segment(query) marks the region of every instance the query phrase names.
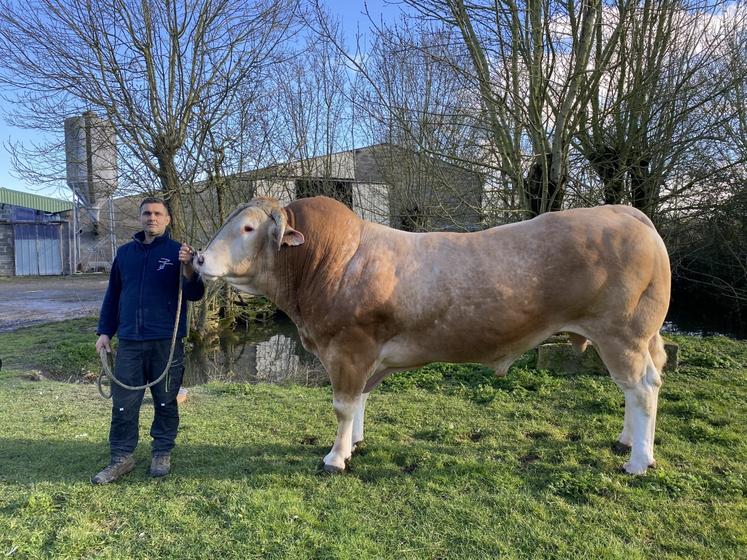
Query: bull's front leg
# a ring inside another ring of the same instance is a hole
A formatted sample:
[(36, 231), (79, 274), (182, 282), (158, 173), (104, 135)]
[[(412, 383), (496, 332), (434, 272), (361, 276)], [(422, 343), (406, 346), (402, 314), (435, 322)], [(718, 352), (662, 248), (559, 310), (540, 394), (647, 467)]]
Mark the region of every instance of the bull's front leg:
[(352, 452), (355, 452), (356, 448), (364, 439), (364, 420), (366, 403), (370, 393), (363, 393), (360, 397), (354, 416), (352, 435)]
[(361, 395), (352, 396), (340, 394), (335, 392), (333, 398), (333, 406), (338, 422), (337, 436), (334, 444), (331, 450), (324, 458), (324, 467), (325, 471), (334, 473), (345, 471), (345, 461), (352, 455), (352, 441), (354, 421), (356, 413), (360, 407)]

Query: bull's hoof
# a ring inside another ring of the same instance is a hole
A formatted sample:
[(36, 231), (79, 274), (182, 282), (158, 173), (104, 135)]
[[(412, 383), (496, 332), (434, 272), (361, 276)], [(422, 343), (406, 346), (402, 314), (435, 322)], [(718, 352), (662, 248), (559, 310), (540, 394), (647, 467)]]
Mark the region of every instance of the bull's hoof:
[(342, 473), (346, 470), (345, 469), (331, 464), (324, 464), (323, 467), (325, 472), (332, 474), (338, 474)]
[(639, 468), (631, 466), (629, 463), (625, 463), (620, 469), (620, 472), (627, 475), (636, 476), (640, 476), (646, 474), (647, 468)]
[(630, 453), (632, 448), (630, 445), (617, 441), (613, 446), (613, 450), (616, 454), (621, 455), (626, 455)]
[(364, 440), (361, 440), (353, 444), (351, 454), (353, 455), (357, 454), (361, 455), (365, 454), (366, 450), (366, 446)]
[(647, 466), (639, 465), (635, 464), (631, 461), (625, 463), (622, 468), (622, 471), (627, 474), (636, 476), (645, 475), (648, 468), (656, 469), (656, 460), (650, 462)]

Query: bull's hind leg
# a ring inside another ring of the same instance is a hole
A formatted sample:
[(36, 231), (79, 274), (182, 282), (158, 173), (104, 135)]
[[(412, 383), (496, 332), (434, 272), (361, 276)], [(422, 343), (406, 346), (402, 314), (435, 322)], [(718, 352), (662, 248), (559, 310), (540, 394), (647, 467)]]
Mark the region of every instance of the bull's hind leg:
[(600, 354), (608, 368), (613, 379), (625, 394), (625, 414), (624, 427), (620, 437), (620, 444), (632, 446), (630, 460), (624, 464), (624, 470), (631, 474), (644, 474), (649, 466), (655, 466), (653, 451), (657, 404), (661, 378), (657, 364), (650, 351), (648, 341), (642, 344), (632, 346), (626, 342), (607, 340), (598, 342)]

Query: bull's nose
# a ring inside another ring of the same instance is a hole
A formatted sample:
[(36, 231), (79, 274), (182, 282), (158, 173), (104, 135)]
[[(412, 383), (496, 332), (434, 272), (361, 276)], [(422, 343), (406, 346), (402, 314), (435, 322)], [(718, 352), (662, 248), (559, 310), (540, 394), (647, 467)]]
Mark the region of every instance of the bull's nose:
[(196, 259), (197, 264), (201, 266), (202, 265), (204, 264), (204, 256), (201, 254), (199, 254)]

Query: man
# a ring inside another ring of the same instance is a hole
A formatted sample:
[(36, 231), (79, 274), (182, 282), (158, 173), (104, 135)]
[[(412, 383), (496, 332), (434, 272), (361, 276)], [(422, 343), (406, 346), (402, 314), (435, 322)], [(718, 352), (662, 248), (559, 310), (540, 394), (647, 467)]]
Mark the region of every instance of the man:
[[(140, 220), (143, 230), (133, 236), (133, 240), (119, 248), (111, 270), (108, 288), (102, 305), (97, 332), (96, 350), (111, 352), (110, 341), (116, 332), (119, 339), (114, 375), (125, 384), (138, 387), (156, 379), (164, 370), (168, 361), (175, 318), (179, 285), (180, 263), (183, 264), (183, 293), (181, 314), (173, 360), (166, 378), (151, 388), (155, 412), (150, 434), (153, 439), (150, 474), (155, 477), (166, 476), (170, 470), (170, 455), (174, 444), (179, 422), (177, 398), (183, 375), (183, 338), (186, 334), (186, 300), (197, 301), (204, 296), (204, 284), (191, 266), (192, 252), (189, 246), (172, 240), (166, 229), (172, 220), (163, 199), (146, 198), (140, 204)], [(134, 469), (135, 463), (133, 455), (138, 439), (139, 413), (145, 390), (132, 391), (112, 383), (113, 408), (109, 438), (111, 457), (110, 464), (90, 480), (95, 484), (110, 483)]]

